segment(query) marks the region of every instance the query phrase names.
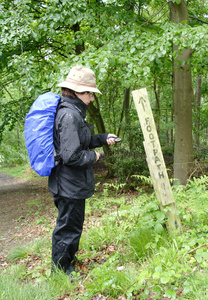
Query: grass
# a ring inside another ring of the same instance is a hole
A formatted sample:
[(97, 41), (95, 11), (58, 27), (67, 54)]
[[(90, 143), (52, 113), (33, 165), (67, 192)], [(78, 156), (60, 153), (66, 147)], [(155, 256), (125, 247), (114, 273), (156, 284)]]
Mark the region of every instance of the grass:
[(0, 165), (0, 173), (5, 173), (10, 176), (12, 177), (25, 179), (29, 180), (42, 181), (47, 181), (47, 177), (41, 177), (31, 168), (29, 163), (24, 163), (26, 164), (17, 164), (14, 166), (7, 166), (5, 167)]
[(23, 275), (26, 271), (24, 265), (19, 265), (14, 268), (10, 268), (10, 274), (7, 273), (0, 277), (0, 295), (1, 299), (16, 300), (32, 300), (36, 299), (39, 300), (43, 300), (54, 299), (58, 295), (60, 296), (66, 294), (67, 289), (73, 290), (71, 283), (67, 277), (62, 273), (56, 274), (56, 277), (52, 278), (52, 277), (45, 278), (43, 279), (39, 277), (42, 280), (38, 281), (37, 278), (34, 284), (33, 280), (24, 279)]
[[(49, 300), (68, 299), (89, 300), (99, 293), (108, 299), (150, 299), (161, 300), (165, 298), (173, 300), (203, 300), (207, 300), (208, 272), (208, 246), (207, 241), (208, 233), (207, 218), (202, 214), (197, 202), (195, 206), (193, 201), (184, 201), (185, 193), (190, 197), (196, 198), (196, 194), (206, 193), (206, 188), (202, 189), (202, 185), (206, 186), (206, 181), (202, 181), (185, 188), (180, 187), (175, 196), (183, 227), (183, 232), (170, 237), (165, 229), (165, 217), (158, 209), (158, 204), (154, 194), (150, 196), (145, 194), (140, 195), (118, 197), (117, 190), (114, 195), (112, 191), (96, 194), (87, 202), (84, 231), (80, 241), (80, 249), (78, 253), (79, 263), (77, 267), (80, 272), (84, 271), (87, 275), (82, 282), (77, 281), (72, 284), (67, 276), (61, 272), (51, 275), (50, 271), (51, 261), (50, 253), (51, 249), (50, 240), (52, 225), (47, 222), (48, 230), (42, 239), (35, 240), (32, 244), (12, 249), (7, 259), (8, 266), (1, 269), (0, 284), (0, 299), (13, 299), (18, 300), (27, 299), (45, 299)], [(34, 216), (37, 225), (39, 216)]]
[(9, 166), (5, 167), (0, 167), (0, 173), (7, 173), (9, 176), (19, 178), (25, 178), (25, 173), (29, 166), (28, 164), (20, 164), (22, 165), (17, 165), (14, 167), (15, 166), (7, 167)]

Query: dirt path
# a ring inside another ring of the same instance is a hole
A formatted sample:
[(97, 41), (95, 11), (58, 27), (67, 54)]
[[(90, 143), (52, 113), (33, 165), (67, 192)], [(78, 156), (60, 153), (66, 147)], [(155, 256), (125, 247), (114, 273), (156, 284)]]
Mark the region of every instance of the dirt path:
[(36, 226), (31, 226), (34, 216), (40, 215), (44, 213), (49, 214), (54, 212), (53, 207), (53, 202), (50, 194), (47, 188), (47, 178), (43, 178), (43, 180), (30, 182), (25, 179), (21, 179), (13, 178), (4, 173), (0, 173), (0, 218), (1, 222), (0, 231), (0, 257), (5, 256), (11, 248), (33, 240), (36, 235), (41, 234), (37, 230)]
[[(24, 179), (13, 178), (4, 173), (0, 173), (0, 263), (4, 260), (9, 251), (15, 246), (21, 245), (23, 246), (27, 243), (34, 240), (35, 238), (45, 234), (44, 229), (40, 225), (43, 220), (48, 222), (52, 228), (55, 226), (57, 211), (53, 203), (52, 197), (47, 188), (47, 177), (37, 177), (36, 181), (36, 177), (31, 181)], [(100, 177), (104, 177), (108, 170), (102, 162), (95, 165), (94, 170)]]

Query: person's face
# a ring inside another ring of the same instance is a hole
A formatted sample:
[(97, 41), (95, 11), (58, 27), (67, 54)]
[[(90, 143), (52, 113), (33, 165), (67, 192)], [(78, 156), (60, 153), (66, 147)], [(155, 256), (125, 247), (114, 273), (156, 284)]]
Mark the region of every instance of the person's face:
[(81, 100), (87, 105), (92, 101), (94, 101), (94, 93), (90, 92), (85, 92), (83, 93), (75, 93), (77, 97)]

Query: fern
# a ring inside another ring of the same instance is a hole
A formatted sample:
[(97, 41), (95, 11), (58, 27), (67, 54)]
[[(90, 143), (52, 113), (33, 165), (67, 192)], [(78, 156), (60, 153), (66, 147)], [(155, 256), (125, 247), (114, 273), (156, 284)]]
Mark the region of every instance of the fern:
[(190, 210), (194, 211), (197, 216), (207, 216), (208, 214), (208, 191), (207, 187), (208, 183), (208, 176), (204, 175), (206, 176), (202, 176), (199, 178), (194, 178), (188, 182), (187, 186), (179, 186), (176, 190), (175, 197), (178, 201), (183, 203), (183, 207), (185, 204)]
[(208, 176), (204, 175), (205, 176), (202, 176), (199, 178), (194, 177), (193, 179), (188, 181), (188, 183), (187, 187), (198, 186), (207, 186), (208, 184)]
[(132, 175), (131, 177), (135, 178), (142, 181), (142, 182), (151, 186), (152, 186), (152, 180), (150, 176), (147, 177), (143, 175)]

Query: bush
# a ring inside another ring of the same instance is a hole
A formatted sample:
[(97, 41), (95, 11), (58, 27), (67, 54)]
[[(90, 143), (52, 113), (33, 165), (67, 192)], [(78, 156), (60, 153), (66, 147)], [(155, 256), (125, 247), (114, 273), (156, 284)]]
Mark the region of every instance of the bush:
[(23, 129), (17, 127), (11, 131), (7, 130), (5, 130), (3, 139), (1, 143), (0, 152), (0, 164), (10, 166), (8, 165), (21, 164), (27, 162), (28, 162), (28, 156), (25, 144), (24, 135)]

